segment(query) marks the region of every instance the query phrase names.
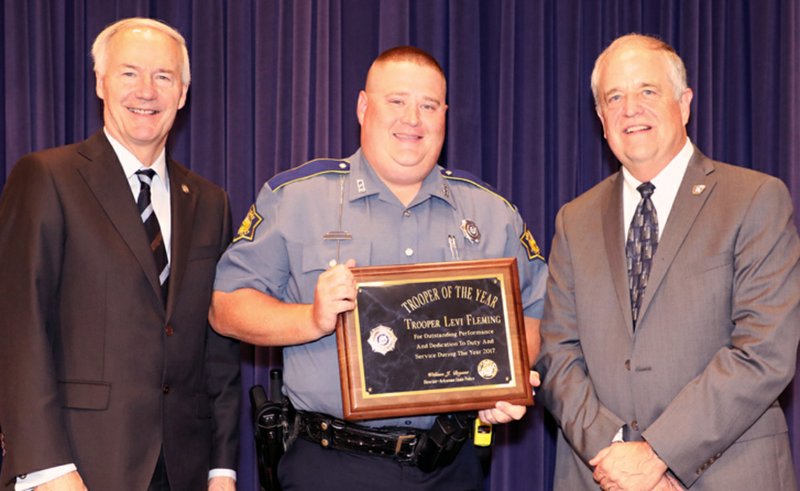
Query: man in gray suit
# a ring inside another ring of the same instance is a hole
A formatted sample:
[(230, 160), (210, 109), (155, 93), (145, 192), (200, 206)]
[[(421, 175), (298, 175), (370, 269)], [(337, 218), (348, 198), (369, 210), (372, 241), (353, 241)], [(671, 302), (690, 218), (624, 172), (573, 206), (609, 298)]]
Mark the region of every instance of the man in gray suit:
[(694, 147), (685, 134), (693, 92), (687, 87), (684, 64), (670, 46), (656, 38), (631, 34), (617, 39), (598, 58), (592, 76), (592, 88), (606, 140), (623, 168), (562, 208), (557, 217), (542, 330), (542, 350), (536, 366), (544, 380), (537, 399), (544, 402), (559, 424), (555, 490), (604, 489), (787, 490), (796, 488), (785, 419), (777, 399), (795, 374), (800, 320), (800, 249), (789, 192), (780, 180), (758, 172), (713, 161)]

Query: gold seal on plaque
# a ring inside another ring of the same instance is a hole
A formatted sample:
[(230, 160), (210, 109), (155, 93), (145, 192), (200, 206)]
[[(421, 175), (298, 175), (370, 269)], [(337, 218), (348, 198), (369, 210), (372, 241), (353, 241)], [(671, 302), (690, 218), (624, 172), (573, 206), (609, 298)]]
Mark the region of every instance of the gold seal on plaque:
[(370, 331), (370, 335), (368, 342), (374, 352), (384, 355), (393, 350), (394, 350), (397, 340), (397, 338), (393, 331), (389, 326), (379, 325)]
[(493, 378), (497, 375), (498, 371), (498, 366), (493, 360), (485, 359), (480, 361), (477, 368), (479, 374), (483, 379), (489, 380)]

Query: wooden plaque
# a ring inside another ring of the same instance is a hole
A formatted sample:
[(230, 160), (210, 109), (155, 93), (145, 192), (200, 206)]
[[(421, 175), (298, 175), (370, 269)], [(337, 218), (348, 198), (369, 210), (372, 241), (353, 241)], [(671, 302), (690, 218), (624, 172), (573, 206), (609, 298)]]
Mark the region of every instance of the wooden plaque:
[(357, 420), (443, 413), (491, 408), (500, 400), (529, 406), (533, 403), (516, 258), (499, 259), (353, 268), (357, 284), (356, 306), (354, 310), (340, 315), (336, 330), (344, 414), (345, 419)]

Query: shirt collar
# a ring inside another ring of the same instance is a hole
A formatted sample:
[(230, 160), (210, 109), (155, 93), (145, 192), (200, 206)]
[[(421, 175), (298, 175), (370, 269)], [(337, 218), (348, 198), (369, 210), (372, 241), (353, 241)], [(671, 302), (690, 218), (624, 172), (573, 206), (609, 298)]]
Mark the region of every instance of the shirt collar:
[[(674, 195), (671, 191), (674, 187), (675, 194), (676, 193), (695, 148), (688, 136), (683, 147), (664, 169), (650, 181), (656, 188), (662, 192), (669, 189), (670, 193)], [(638, 194), (637, 188), (642, 182), (637, 179), (623, 166), (622, 171), (624, 182), (628, 192), (634, 192)]]
[(448, 173), (445, 169), (438, 165), (436, 165), (430, 174), (426, 177), (418, 194), (419, 201), (423, 201), (429, 197), (436, 197), (449, 204), (451, 207), (456, 208), (456, 206), (453, 195), (453, 191), (449, 181), (443, 176), (443, 172)]
[[(107, 129), (104, 126), (104, 132), (106, 137), (110, 143), (122, 167), (127, 179), (132, 178), (137, 171), (146, 167), (120, 142), (110, 135)], [(166, 170), (166, 166), (165, 149), (163, 149), (150, 167), (165, 185), (169, 182)]]
[[(395, 200), (396, 198), (385, 184), (380, 179), (364, 156), (360, 148), (357, 152), (346, 160), (350, 165), (350, 178), (352, 182), (349, 188), (349, 200), (352, 201), (378, 194), (384, 201)], [(424, 201), (431, 196), (438, 197), (455, 207), (452, 195), (452, 190), (446, 180), (440, 175), (443, 169), (438, 165), (425, 177), (417, 195), (408, 207), (412, 207)]]
[(385, 185), (379, 179), (366, 160), (360, 148), (346, 160), (350, 165), (350, 170), (349, 174), (352, 182), (349, 188), (349, 200), (352, 201), (385, 192), (389, 192)]

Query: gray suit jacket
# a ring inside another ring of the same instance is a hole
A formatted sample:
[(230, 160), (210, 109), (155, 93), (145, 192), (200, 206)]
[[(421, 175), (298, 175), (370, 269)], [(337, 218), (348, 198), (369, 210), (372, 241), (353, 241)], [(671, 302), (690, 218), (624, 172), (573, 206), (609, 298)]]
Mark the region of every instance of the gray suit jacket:
[(216, 262), (230, 239), (229, 203), (223, 190), (168, 158), (172, 220), (171, 269), (169, 291), (165, 306), (148, 242), (132, 193), (114, 151), (101, 131), (83, 142), (27, 155), (14, 167), (0, 200), (0, 381), (0, 424), (5, 434), (8, 453), (3, 463), (0, 486), (12, 486), (15, 476), (74, 461), (88, 488), (146, 490), (162, 448), (173, 490), (205, 489), (210, 467), (237, 468), (240, 385), (238, 343), (218, 335), (208, 326), (207, 317)]
[(632, 324), (625, 257), (621, 175), (619, 171), (561, 209), (549, 260), (550, 272), (542, 327), (542, 348), (537, 365), (544, 383), (536, 399), (543, 401), (560, 425), (555, 490), (596, 489), (587, 461), (609, 444), (620, 427), (627, 423), (634, 439), (646, 439), (684, 486), (704, 490), (773, 490), (796, 489), (785, 419), (776, 399), (794, 376), (800, 324), (800, 247), (788, 191), (781, 181), (764, 174), (710, 160), (695, 149), (662, 234), (635, 333)]

